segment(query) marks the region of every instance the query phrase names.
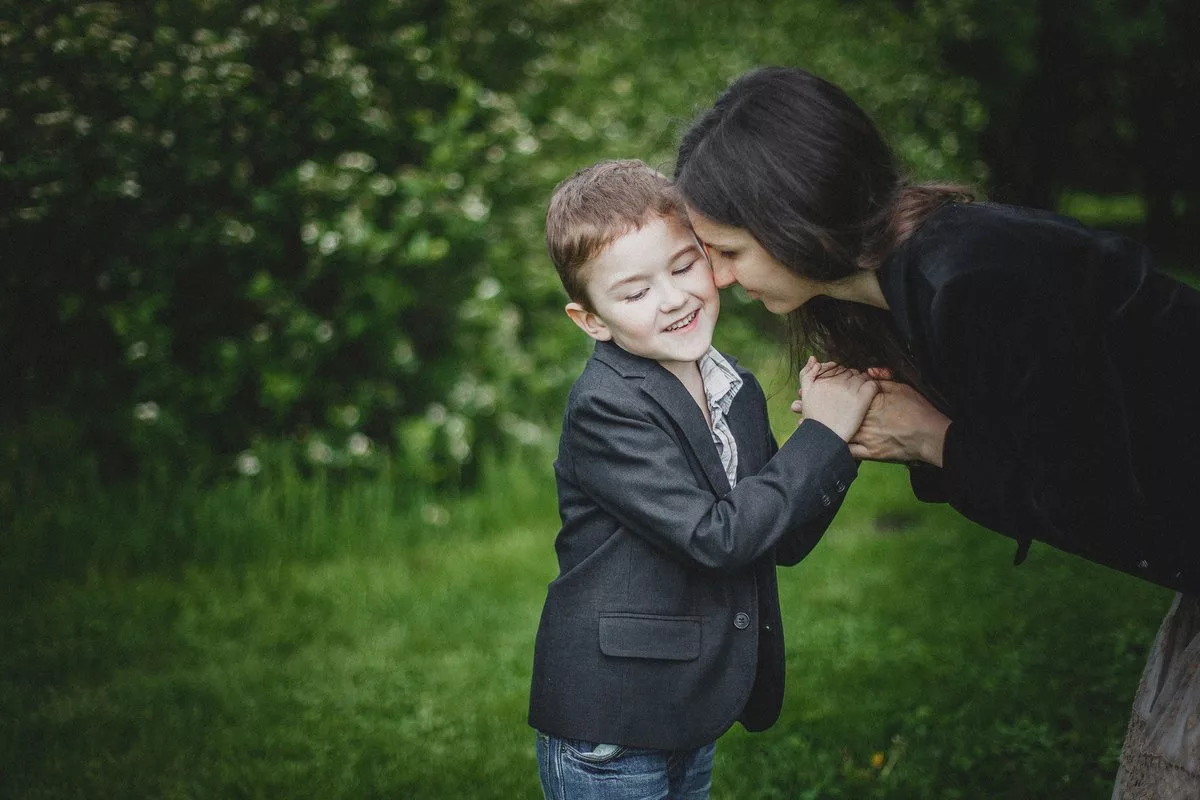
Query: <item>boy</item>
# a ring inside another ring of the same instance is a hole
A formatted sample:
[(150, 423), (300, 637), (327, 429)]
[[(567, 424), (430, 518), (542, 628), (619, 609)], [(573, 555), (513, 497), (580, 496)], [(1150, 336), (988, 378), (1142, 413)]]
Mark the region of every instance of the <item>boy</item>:
[(555, 468), (562, 527), (555, 542), (561, 574), (550, 584), (536, 640), (529, 722), (536, 730), (540, 777), (546, 798), (708, 798), (715, 740), (738, 719), (749, 730), (764, 730), (776, 721), (782, 702), (784, 664), (775, 563), (795, 564), (816, 544), (858, 471), (847, 447), (877, 387), (852, 371), (815, 382), (818, 367), (811, 361), (802, 374), (806, 418), (780, 450), (769, 429), (764, 396), (755, 378), (710, 346), (720, 303), (706, 255), (691, 232), (682, 203), (668, 180), (636, 160), (595, 164), (559, 185), (548, 207), (546, 230), (548, 249), (569, 297), (566, 314), (598, 344), (569, 396)]

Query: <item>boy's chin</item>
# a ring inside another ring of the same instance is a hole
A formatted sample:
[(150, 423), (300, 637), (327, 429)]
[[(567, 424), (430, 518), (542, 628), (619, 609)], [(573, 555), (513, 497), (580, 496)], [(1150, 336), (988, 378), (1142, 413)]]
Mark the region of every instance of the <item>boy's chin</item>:
[(708, 352), (711, 346), (711, 336), (706, 339), (689, 346), (682, 351), (679, 361), (698, 361)]

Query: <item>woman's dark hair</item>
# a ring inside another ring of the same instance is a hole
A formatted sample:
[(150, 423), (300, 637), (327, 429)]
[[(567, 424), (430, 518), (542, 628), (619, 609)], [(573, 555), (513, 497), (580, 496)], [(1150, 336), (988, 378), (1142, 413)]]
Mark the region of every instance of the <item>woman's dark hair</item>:
[[(965, 187), (935, 184), (912, 186), (904, 180), (892, 151), (868, 115), (838, 87), (801, 69), (772, 67), (751, 71), (734, 81), (711, 108), (694, 121), (681, 140), (674, 178), (688, 205), (715, 222), (748, 230), (774, 259), (799, 276), (830, 282), (848, 277), (860, 269), (874, 269), (941, 204), (972, 199)], [(886, 311), (862, 304), (818, 296), (788, 315), (795, 360), (808, 351), (850, 367), (888, 366), (909, 383), (918, 381)]]

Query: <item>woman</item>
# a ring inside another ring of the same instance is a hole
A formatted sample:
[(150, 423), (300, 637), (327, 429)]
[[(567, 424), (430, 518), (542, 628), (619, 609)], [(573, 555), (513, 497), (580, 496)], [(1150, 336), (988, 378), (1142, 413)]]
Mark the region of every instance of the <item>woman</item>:
[[(1129, 797), (1183, 772), (1193, 791), (1200, 785), (1200, 730), (1185, 736), (1186, 718), (1200, 692), (1182, 665), (1200, 653), (1200, 608), (1192, 598), (1200, 592), (1200, 539), (1188, 495), (1200, 488), (1200, 427), (1192, 419), (1200, 405), (1200, 374), (1190, 366), (1200, 337), (1200, 294), (1158, 273), (1146, 249), (1124, 237), (1092, 231), (1069, 219), (1041, 211), (972, 201), (963, 187), (909, 184), (870, 118), (837, 87), (801, 70), (770, 68), (743, 75), (693, 124), (681, 143), (675, 174), (699, 237), (709, 249), (719, 286), (736, 282), (770, 310), (790, 317), (794, 345), (855, 369), (884, 368), (892, 377), (853, 444), (857, 457), (912, 462), (913, 487), (920, 499), (946, 501), (969, 518), (1017, 540), (1019, 564), (1034, 539), (1187, 594), (1171, 608), (1148, 668), (1123, 760)], [(1142, 747), (1143, 723), (1161, 727), (1158, 714), (1188, 691), (1178, 730), (1168, 735), (1156, 727), (1153, 753)], [(1193, 648), (1177, 659), (1167, 656), (1184, 645)], [(1171, 770), (1158, 776), (1165, 751)]]

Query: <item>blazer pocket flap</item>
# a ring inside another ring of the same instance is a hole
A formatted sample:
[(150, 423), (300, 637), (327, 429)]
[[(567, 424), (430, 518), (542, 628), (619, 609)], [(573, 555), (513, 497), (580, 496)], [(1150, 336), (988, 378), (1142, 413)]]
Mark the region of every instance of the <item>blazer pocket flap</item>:
[(701, 623), (699, 617), (664, 616), (656, 615), (601, 613), (599, 621), (599, 641), (601, 652), (605, 655), (617, 657), (685, 661), (695, 660), (699, 657), (701, 641)]

